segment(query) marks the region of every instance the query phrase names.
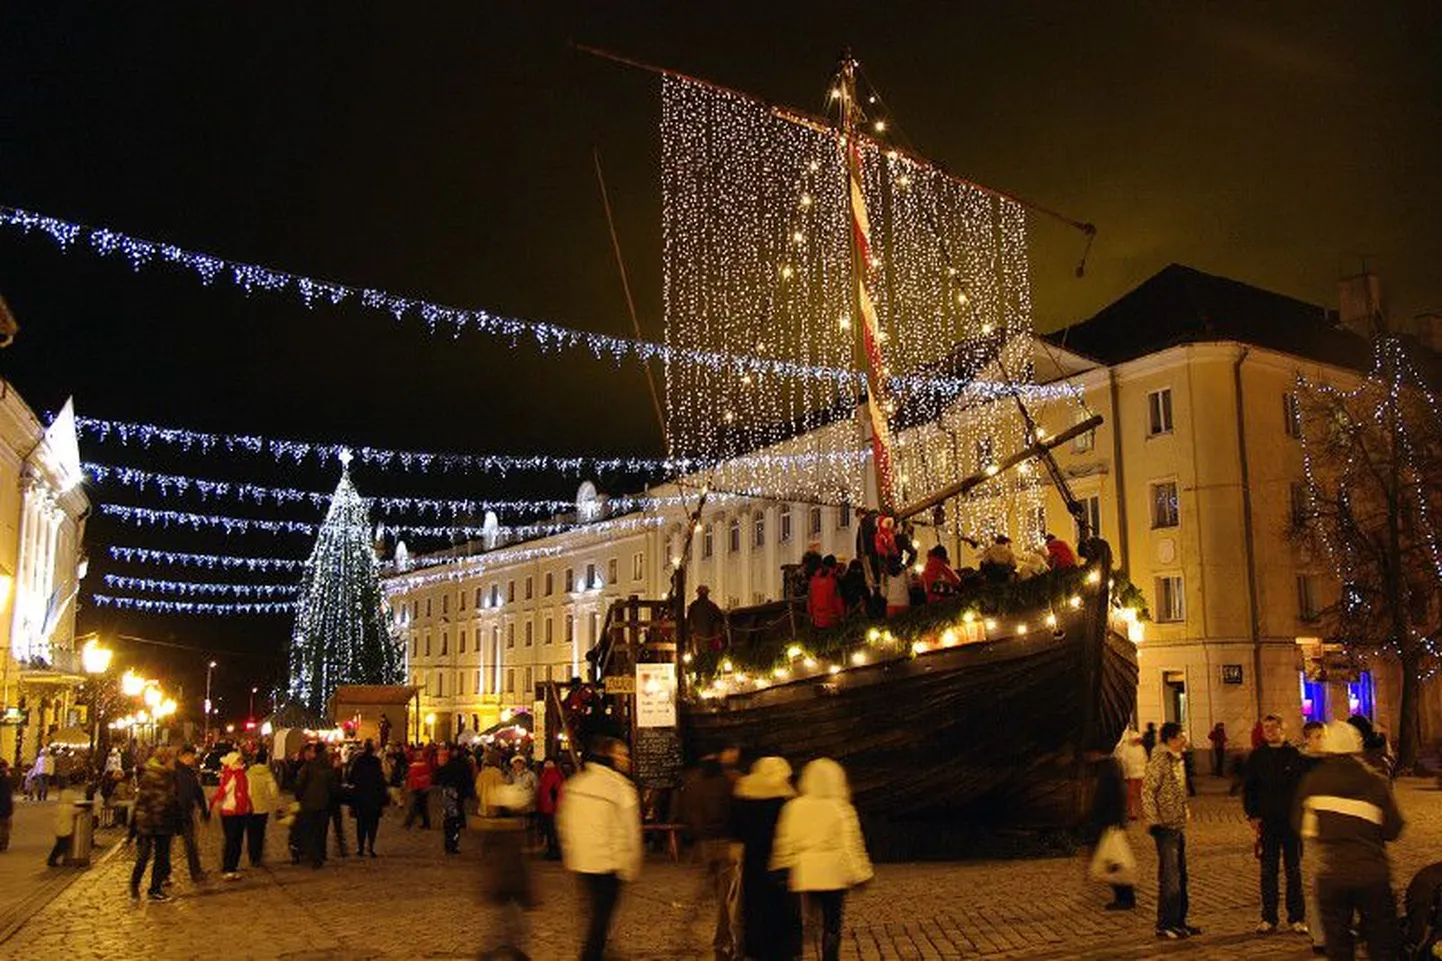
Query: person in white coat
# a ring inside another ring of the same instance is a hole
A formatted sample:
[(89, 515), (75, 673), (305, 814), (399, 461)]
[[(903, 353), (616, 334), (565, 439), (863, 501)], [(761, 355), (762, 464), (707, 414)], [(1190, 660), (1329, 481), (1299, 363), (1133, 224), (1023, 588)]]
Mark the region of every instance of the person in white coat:
[(599, 735), (588, 744), (586, 763), (582, 771), (568, 781), (557, 810), (556, 821), (565, 867), (579, 876), (589, 908), (586, 939), (581, 955), (582, 961), (602, 961), (610, 923), (619, 895), (621, 882), (634, 881), (639, 875), (643, 854), (638, 791), (626, 775), (630, 768), (629, 750), (623, 741)]
[(270, 816), (280, 807), (280, 790), (269, 764), (269, 754), (263, 746), (257, 752), (246, 772), (252, 809), (246, 820), (245, 831), (248, 860), (252, 867), (259, 867), (263, 862), (267, 828)]
[(1137, 820), (1141, 813), (1141, 790), (1146, 771), (1148, 755), (1143, 743), (1141, 734), (1129, 727), (1123, 734), (1113, 753), (1121, 767), (1127, 788), (1127, 807), (1129, 820)]
[(799, 781), (800, 796), (786, 803), (779, 816), (770, 864), (772, 870), (787, 870), (789, 890), (801, 893), (820, 910), (822, 921), (822, 961), (837, 961), (840, 952), (842, 912), (846, 891), (874, 876), (855, 809), (851, 804), (845, 771), (834, 759), (820, 758), (805, 765)]

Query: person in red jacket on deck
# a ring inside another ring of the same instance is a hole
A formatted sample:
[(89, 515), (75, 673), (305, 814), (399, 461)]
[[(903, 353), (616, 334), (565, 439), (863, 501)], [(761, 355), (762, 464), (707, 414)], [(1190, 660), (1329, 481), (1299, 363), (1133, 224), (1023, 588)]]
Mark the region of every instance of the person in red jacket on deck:
[(841, 595), (839, 582), (836, 575), (837, 563), (834, 555), (828, 555), (823, 559), (821, 568), (811, 579), (808, 589), (808, 613), (814, 628), (829, 628), (838, 625), (846, 613)]
[(1070, 569), (1077, 567), (1077, 559), (1071, 547), (1063, 540), (1048, 532), (1044, 536), (1047, 556), (1049, 567), (1053, 570)]
[(564, 776), (554, 758), (546, 757), (538, 782), (536, 805), (539, 820), (546, 846), (545, 860), (559, 860), (561, 856), (555, 825), (555, 814), (563, 790)]
[(943, 545), (938, 544), (928, 551), (926, 563), (921, 576), (922, 583), (925, 589), (927, 603), (945, 600), (955, 594), (960, 584), (960, 579), (949, 563), (948, 553)]

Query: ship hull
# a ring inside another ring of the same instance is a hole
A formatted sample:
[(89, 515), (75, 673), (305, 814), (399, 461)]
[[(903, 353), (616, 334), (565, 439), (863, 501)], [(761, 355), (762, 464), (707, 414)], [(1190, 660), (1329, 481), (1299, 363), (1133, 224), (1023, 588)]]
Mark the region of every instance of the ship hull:
[(943, 819), (998, 826), (1061, 827), (1076, 825), (1084, 815), (1086, 793), (1081, 758), (1087, 750), (1111, 751), (1134, 712), (1137, 677), (1135, 646), (1097, 619), (1060, 637), (1047, 630), (957, 646), (722, 698), (688, 701), (683, 705), (688, 744), (701, 754), (735, 742), (751, 756), (781, 755), (797, 767), (816, 757), (834, 757), (847, 769), (857, 810), (867, 819), (910, 820)]

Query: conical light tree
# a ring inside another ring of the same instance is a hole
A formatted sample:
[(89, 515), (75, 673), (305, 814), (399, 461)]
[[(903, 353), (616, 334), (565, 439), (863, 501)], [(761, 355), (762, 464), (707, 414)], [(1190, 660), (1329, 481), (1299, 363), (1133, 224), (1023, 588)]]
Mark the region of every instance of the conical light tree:
[(330, 698), (341, 684), (393, 684), (402, 681), (401, 645), (392, 633), (381, 595), (377, 557), (373, 548), (368, 503), (359, 495), (348, 474), (350, 452), (341, 451), (342, 473), (302, 578), (290, 655), (289, 697), (316, 715), (324, 715)]

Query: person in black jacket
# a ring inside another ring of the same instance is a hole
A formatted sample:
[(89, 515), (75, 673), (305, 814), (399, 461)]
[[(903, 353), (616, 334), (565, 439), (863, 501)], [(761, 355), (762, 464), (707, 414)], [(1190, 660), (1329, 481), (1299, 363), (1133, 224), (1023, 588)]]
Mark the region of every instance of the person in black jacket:
[(378, 826), (387, 798), (387, 787), (380, 759), (376, 757), (374, 743), (367, 740), (361, 753), (353, 762), (350, 775), (353, 809), (357, 822), (358, 854), (365, 857), (369, 838), (369, 856), (376, 857), (374, 846)]
[(1285, 723), (1273, 714), (1262, 719), (1264, 743), (1252, 752), (1247, 763), (1243, 796), (1245, 812), (1259, 838), (1261, 849), (1261, 919), (1256, 932), (1266, 934), (1277, 931), (1279, 893), (1278, 872), (1279, 860), (1285, 864), (1287, 923), (1293, 932), (1308, 934), (1301, 870), (1301, 839), (1290, 822), (1298, 786), (1308, 766), (1299, 751), (1285, 740)]
[(1354, 917), (1360, 915), (1360, 930), (1367, 943), (1369, 958), (1390, 959), (1398, 956), (1399, 928), (1385, 844), (1399, 837), (1404, 823), (1387, 779), (1370, 769), (1362, 760), (1363, 738), (1352, 725), (1339, 721), (1328, 724), (1322, 746), (1328, 757), (1302, 779), (1293, 813), (1293, 825), (1305, 839), (1314, 840), (1320, 856), (1317, 874), (1317, 898), (1325, 935), (1325, 950), (1329, 959), (1354, 958)]
[[(1095, 778), (1095, 785), (1089, 821), (1089, 828), (1095, 842), (1100, 844), (1109, 827), (1125, 832), (1129, 822), (1128, 791), (1120, 763), (1111, 755), (1100, 752), (1093, 752), (1087, 756), (1093, 767)], [(1104, 907), (1108, 910), (1133, 910), (1136, 905), (1134, 883), (1109, 882), (1113, 893), (1113, 900)]]
[(731, 835), (743, 846), (740, 893), (742, 945), (745, 951), (735, 956), (762, 961), (783, 961), (800, 956), (802, 951), (802, 926), (799, 896), (789, 891), (787, 872), (769, 869), (778, 818), (786, 802), (796, 794), (791, 784), (791, 768), (783, 758), (773, 756), (757, 759), (750, 772), (736, 782), (730, 806)]
[(458, 855), (460, 834), (465, 822), (464, 802), (475, 795), (474, 774), (465, 756), (443, 744), (438, 755), (439, 766), (434, 781), (441, 788), (443, 819), (443, 839), (445, 853)]
[(301, 848), (314, 868), (318, 869), (324, 864), (327, 828), (333, 800), (338, 796), (338, 777), (322, 743), (306, 749), (312, 754), (302, 766), (296, 778), (295, 795), (301, 808), (297, 816), (297, 833)]
[(206, 876), (201, 864), (196, 835), (196, 812), (208, 823), (210, 818), (210, 811), (196, 770), (197, 752), (193, 745), (185, 745), (180, 748), (175, 764), (176, 794), (180, 812), (180, 837), (184, 845), (190, 877), (193, 883), (202, 882)]

